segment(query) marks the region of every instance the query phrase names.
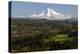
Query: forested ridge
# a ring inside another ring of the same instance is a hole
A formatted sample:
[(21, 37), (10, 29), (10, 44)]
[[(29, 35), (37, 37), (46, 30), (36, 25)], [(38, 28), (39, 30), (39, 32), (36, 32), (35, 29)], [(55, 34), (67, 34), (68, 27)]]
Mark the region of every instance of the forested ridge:
[(14, 52), (25, 52), (40, 51), (44, 51), (53, 50), (57, 50), (72, 49), (76, 49), (78, 48), (77, 44), (78, 46), (78, 25), (77, 21), (73, 20), (74, 21), (68, 20), (53, 20), (39, 19), (19, 19), (19, 18), (17, 19), (11, 18), (11, 51)]

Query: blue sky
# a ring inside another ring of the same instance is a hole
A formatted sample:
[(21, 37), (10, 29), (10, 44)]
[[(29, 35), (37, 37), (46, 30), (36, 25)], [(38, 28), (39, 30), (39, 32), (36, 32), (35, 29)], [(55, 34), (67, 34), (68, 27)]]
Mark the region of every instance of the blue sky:
[(78, 6), (76, 5), (68, 5), (60, 4), (56, 4), (42, 3), (37, 3), (27, 2), (13, 1), (12, 2), (12, 13), (11, 11), (12, 15), (10, 16), (14, 17), (18, 17), (21, 16), (28, 17), (33, 14), (33, 13), (38, 14), (42, 11), (46, 11), (44, 12), (47, 13), (47, 8), (50, 8), (56, 11), (57, 12), (59, 12), (65, 14), (69, 14), (73, 17), (77, 17), (78, 13)]

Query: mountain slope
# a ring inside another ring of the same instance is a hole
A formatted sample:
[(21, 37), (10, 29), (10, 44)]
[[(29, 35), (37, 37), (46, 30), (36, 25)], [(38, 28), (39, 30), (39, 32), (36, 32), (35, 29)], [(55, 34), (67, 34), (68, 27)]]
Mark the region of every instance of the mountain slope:
[(46, 11), (43, 11), (39, 14), (34, 14), (29, 17), (34, 18), (38, 18), (42, 19), (55, 20), (61, 20), (70, 19), (72, 17), (70, 15), (66, 15), (61, 13), (59, 13), (50, 8), (47, 8), (47, 13), (44, 12)]

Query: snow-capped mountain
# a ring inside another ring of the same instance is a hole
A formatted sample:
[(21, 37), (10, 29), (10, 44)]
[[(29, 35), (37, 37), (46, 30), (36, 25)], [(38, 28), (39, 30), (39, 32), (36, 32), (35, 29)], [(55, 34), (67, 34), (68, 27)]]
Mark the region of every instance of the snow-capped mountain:
[(61, 20), (70, 19), (72, 17), (70, 15), (66, 15), (61, 13), (59, 13), (50, 8), (47, 8), (47, 13), (44, 12), (46, 11), (43, 11), (39, 14), (34, 14), (30, 16), (31, 18), (35, 17), (36, 18), (44, 19), (53, 20)]

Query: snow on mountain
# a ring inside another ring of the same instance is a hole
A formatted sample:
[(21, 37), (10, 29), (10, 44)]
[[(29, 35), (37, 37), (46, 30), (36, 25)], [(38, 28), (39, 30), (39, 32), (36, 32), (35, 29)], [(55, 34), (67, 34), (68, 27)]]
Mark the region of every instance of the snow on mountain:
[(43, 10), (41, 13), (36, 16), (39, 17), (43, 17), (45, 15)]
[(66, 15), (61, 13), (59, 13), (50, 8), (47, 8), (47, 13), (44, 12), (46, 11), (43, 11), (39, 14), (34, 14), (29, 17), (34, 17), (37, 18), (35, 17), (42, 19), (55, 20), (61, 20), (70, 19), (72, 17), (70, 15)]
[(34, 14), (29, 17), (36, 17), (36, 14)]

